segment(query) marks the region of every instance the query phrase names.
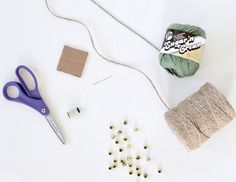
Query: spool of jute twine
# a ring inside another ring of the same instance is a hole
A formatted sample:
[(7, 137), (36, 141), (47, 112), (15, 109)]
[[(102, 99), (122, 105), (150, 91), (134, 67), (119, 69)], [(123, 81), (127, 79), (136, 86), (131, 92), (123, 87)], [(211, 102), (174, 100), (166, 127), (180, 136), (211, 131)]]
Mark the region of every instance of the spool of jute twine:
[(222, 128), (231, 121), (232, 121), (236, 114), (233, 108), (227, 100), (225, 96), (220, 92), (210, 83), (207, 83), (201, 87), (200, 90), (195, 93), (180, 103), (174, 108), (165, 113), (165, 118), (169, 127), (170, 127), (173, 132), (184, 145), (187, 149), (192, 150), (197, 148), (201, 146), (207, 139), (211, 137), (214, 133)]
[[(190, 150), (196, 149), (200, 146), (217, 131), (222, 128), (228, 123), (233, 120), (236, 114), (234, 110), (227, 100), (224, 95), (219, 92), (214, 86), (209, 83), (207, 83), (197, 92), (180, 103), (174, 108), (170, 109), (164, 100), (160, 95), (156, 87), (150, 78), (146, 73), (139, 69), (133, 66), (108, 58), (101, 53), (97, 48), (94, 41), (93, 36), (88, 26), (84, 23), (79, 20), (71, 18), (65, 17), (54, 12), (54, 11), (49, 5), (48, 0), (45, 0), (45, 3), (48, 10), (53, 16), (61, 20), (79, 24), (85, 28), (89, 36), (92, 46), (94, 50), (101, 58), (109, 63), (124, 67), (130, 69), (139, 73), (143, 75), (151, 85), (157, 96), (168, 111), (165, 114), (165, 118), (168, 124), (171, 129), (177, 136), (182, 143)], [(147, 42), (149, 41), (146, 39), (128, 27), (127, 27), (141, 38)], [(158, 50), (160, 49), (149, 42), (149, 44)], [(93, 2), (95, 0), (90, 0)]]

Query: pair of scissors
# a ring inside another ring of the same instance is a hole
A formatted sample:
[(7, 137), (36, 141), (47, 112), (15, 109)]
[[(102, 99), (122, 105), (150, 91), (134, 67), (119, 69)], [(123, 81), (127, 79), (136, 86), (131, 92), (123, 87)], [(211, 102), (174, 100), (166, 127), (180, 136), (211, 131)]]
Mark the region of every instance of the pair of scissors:
[[(59, 129), (53, 119), (47, 106), (41, 96), (39, 92), (37, 79), (36, 78), (33, 72), (28, 68), (25, 66), (21, 65), (17, 67), (15, 72), (20, 82), (14, 82), (14, 81), (6, 83), (3, 89), (3, 94), (6, 99), (10, 101), (18, 102), (19, 103), (24, 104), (34, 109), (44, 116), (55, 133), (62, 143), (65, 144), (65, 141)], [(28, 75), (32, 77), (34, 82), (34, 88), (32, 89), (28, 87), (27, 83), (21, 75), (22, 75), (22, 71), (26, 72), (27, 74)], [(13, 97), (8, 93), (8, 88), (13, 87), (18, 90), (18, 95)]]

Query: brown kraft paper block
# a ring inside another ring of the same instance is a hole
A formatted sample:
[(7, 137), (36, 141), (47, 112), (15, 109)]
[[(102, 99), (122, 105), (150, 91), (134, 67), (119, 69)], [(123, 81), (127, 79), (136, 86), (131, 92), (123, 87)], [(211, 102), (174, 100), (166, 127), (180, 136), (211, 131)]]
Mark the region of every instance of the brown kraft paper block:
[(86, 61), (88, 54), (88, 52), (87, 52), (72, 48), (68, 46), (64, 46), (60, 60), (58, 65), (57, 70), (66, 73), (79, 77), (81, 77)]

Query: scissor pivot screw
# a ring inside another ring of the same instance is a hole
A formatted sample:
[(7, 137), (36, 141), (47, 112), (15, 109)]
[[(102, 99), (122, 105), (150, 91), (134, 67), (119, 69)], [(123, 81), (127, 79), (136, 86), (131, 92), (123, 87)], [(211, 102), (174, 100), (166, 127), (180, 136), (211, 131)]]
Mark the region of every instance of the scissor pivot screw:
[(41, 113), (46, 113), (46, 109), (44, 107), (42, 110), (41, 108)]

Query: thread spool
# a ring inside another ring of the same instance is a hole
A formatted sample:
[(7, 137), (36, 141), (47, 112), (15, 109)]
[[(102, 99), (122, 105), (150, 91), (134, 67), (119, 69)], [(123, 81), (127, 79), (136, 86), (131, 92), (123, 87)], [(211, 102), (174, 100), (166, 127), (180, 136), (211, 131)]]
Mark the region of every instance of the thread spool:
[(204, 30), (199, 27), (185, 24), (174, 23), (169, 26), (167, 30), (162, 48), (159, 55), (160, 61), (160, 65), (164, 68), (171, 74), (181, 78), (191, 76), (195, 74), (199, 68), (199, 64), (203, 47), (205, 43), (206, 39), (206, 34)]
[(80, 110), (77, 106), (76, 108), (68, 112), (67, 113), (67, 114), (69, 118), (73, 118), (79, 115), (80, 114)]
[(165, 113), (165, 118), (168, 124), (172, 131), (184, 145), (187, 149), (191, 150), (195, 149), (199, 147), (209, 138), (217, 131), (224, 127), (228, 123), (233, 120), (236, 114), (233, 108), (222, 93), (220, 93), (211, 83), (207, 83), (201, 87), (200, 90), (180, 103), (174, 108)]

